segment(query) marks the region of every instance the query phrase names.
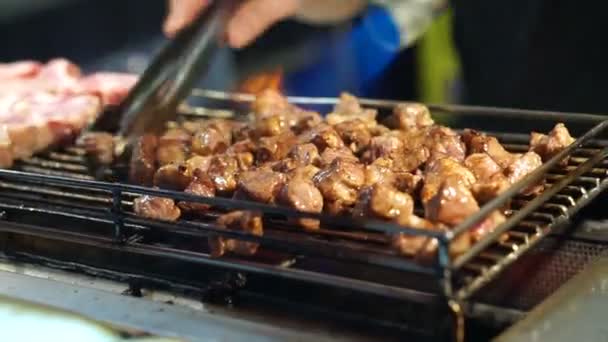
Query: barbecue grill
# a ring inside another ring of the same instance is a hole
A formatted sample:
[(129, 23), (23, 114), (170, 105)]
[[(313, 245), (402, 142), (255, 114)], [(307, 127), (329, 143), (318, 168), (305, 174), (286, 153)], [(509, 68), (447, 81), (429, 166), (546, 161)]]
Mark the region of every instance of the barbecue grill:
[[(505, 305), (504, 278), (515, 279), (517, 267), (507, 267), (515, 262), (521, 265), (527, 258), (520, 258), (527, 250), (551, 249), (547, 235), (563, 236), (579, 210), (596, 198), (608, 184), (608, 142), (605, 138), (608, 124), (602, 116), (460, 106), (429, 106), (436, 122), (456, 128), (472, 128), (492, 134), (511, 152), (527, 151), (529, 130), (548, 131), (557, 122), (564, 122), (578, 140), (447, 234), (403, 227), (384, 222), (302, 213), (286, 208), (224, 198), (206, 198), (180, 192), (153, 189), (122, 183), (121, 169), (108, 170), (94, 178), (85, 162), (84, 151), (75, 147), (51, 151), (19, 162), (13, 170), (0, 170), (0, 241), (5, 259), (27, 261), (128, 282), (135, 293), (142, 287), (168, 288), (190, 294), (208, 301), (220, 301), (245, 306), (259, 306), (261, 297), (272, 298), (273, 307), (304, 315), (327, 316), (348, 326), (394, 332), (396, 337), (411, 334), (433, 338), (437, 332), (454, 332), (461, 338), (464, 316), (474, 312), (498, 320)], [(205, 217), (168, 223), (140, 218), (132, 213), (133, 198), (143, 194), (208, 204), (217, 209)], [(188, 104), (181, 109), (183, 118), (242, 116), (253, 96), (196, 90)], [(396, 232), (438, 238), (439, 244), (436, 262), (428, 265), (398, 255), (387, 247), (387, 234)], [(511, 205), (509, 219), (463, 254), (451, 260), (448, 252), (452, 240), (509, 201)], [(233, 209), (258, 211), (264, 214), (264, 236), (220, 229), (212, 223), (220, 213)], [(261, 243), (261, 250), (253, 257), (210, 258), (206, 238), (217, 235)], [(289, 100), (295, 104), (325, 112), (337, 102), (334, 98), (293, 98)], [(291, 217), (308, 217), (321, 219), (321, 229), (316, 233), (304, 232), (287, 222)], [(397, 102), (362, 99), (362, 105), (378, 109), (380, 117), (393, 108)], [(535, 197), (521, 196), (518, 192), (541, 180), (547, 183), (545, 190)], [(524, 312), (543, 298), (540, 293), (514, 308)], [(565, 156), (570, 156), (567, 168), (557, 165)], [(497, 305), (475, 306), (478, 301)]]

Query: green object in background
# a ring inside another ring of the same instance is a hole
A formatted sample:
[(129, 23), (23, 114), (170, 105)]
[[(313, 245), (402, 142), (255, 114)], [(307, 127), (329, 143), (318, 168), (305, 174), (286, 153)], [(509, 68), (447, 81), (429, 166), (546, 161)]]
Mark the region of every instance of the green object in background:
[(427, 103), (452, 103), (458, 100), (454, 98), (453, 87), (459, 73), (459, 64), (457, 54), (453, 45), (452, 34), (452, 15), (450, 10), (447, 10), (437, 18), (419, 42), (418, 47), (417, 66), (419, 78), (420, 100)]

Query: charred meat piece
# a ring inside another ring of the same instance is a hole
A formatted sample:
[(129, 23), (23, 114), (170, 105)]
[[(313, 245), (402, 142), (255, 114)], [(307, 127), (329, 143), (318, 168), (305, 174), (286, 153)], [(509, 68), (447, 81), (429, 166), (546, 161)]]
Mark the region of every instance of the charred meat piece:
[(486, 153), (475, 153), (468, 156), (465, 161), (465, 166), (471, 170), (474, 174), (478, 181), (484, 181), (490, 179), (494, 175), (498, 173), (502, 172), (502, 168)]
[(402, 171), (404, 172), (398, 171), (400, 172), (394, 172), (393, 186), (400, 191), (404, 192), (411, 195), (415, 195), (418, 194), (423, 184), (423, 177), (419, 171), (413, 173)]
[(160, 166), (166, 165), (172, 163), (183, 163), (187, 158), (188, 150), (188, 146), (192, 138), (190, 134), (186, 130), (179, 128), (172, 128), (165, 132), (159, 139), (157, 153), (157, 160)]
[[(459, 135), (449, 128), (442, 126), (432, 126), (426, 130), (426, 135), (427, 133), (425, 144), (430, 153), (429, 159), (433, 160), (445, 157), (450, 157), (460, 162), (464, 161), (466, 154), (466, 146)], [(408, 150), (415, 151), (415, 146), (408, 146)]]
[(212, 157), (210, 156), (194, 156), (186, 160), (185, 164), (188, 169), (189, 174), (194, 174), (195, 170), (199, 170), (204, 173), (208, 171)]
[[(313, 213), (321, 213), (323, 209), (323, 196), (311, 180), (301, 177), (297, 177), (289, 180), (281, 190), (277, 200), (279, 204), (295, 209), (302, 212)], [(293, 219), (298, 225), (308, 230), (315, 230), (319, 229), (319, 220), (308, 218), (296, 218), (298, 219)]]
[(371, 128), (377, 125), (376, 121), (377, 111), (373, 109), (363, 109), (358, 99), (352, 95), (347, 93), (342, 93), (339, 101), (336, 105), (332, 113), (331, 113), (326, 116), (326, 122), (330, 125), (334, 126), (343, 122), (358, 119), (364, 122), (367, 127)]
[(389, 184), (401, 191), (410, 194), (415, 194), (421, 188), (423, 177), (418, 174), (414, 174), (404, 171), (392, 171), (400, 168), (394, 168), (395, 163), (393, 160), (386, 158), (378, 158), (371, 164), (365, 166), (365, 186), (371, 186), (378, 183)]
[(470, 188), (479, 204), (484, 204), (488, 202), (496, 197), (505, 191), (509, 188), (511, 184), (505, 175), (501, 173), (497, 173), (487, 179), (479, 180)]
[(238, 161), (236, 157), (231, 155), (224, 155), (215, 156), (211, 158), (207, 173), (214, 184), (216, 190), (219, 194), (226, 195), (230, 195), (237, 188), (237, 175), (240, 170)]
[[(216, 222), (219, 227), (229, 230), (244, 232), (258, 236), (263, 236), (263, 226), (261, 214), (247, 211), (235, 211), (219, 217)], [(254, 255), (259, 247), (259, 243), (243, 241), (227, 238), (220, 236), (212, 236), (208, 238), (211, 257), (220, 257), (227, 253), (232, 252), (239, 255), (248, 256)]]
[(286, 181), (286, 175), (266, 169), (262, 168), (261, 169), (246, 171), (240, 174), (238, 184), (238, 188), (236, 197), (264, 203), (273, 203), (276, 197)]
[(188, 168), (186, 164), (167, 164), (159, 168), (154, 175), (153, 183), (156, 187), (169, 190), (182, 191), (191, 183), (193, 178), (191, 170)]
[(282, 134), (270, 137), (264, 137), (260, 139), (256, 151), (256, 162), (261, 163), (272, 161), (277, 161), (286, 157), (291, 148), (296, 143), (296, 138), (291, 131), (287, 131)]
[(318, 150), (315, 145), (311, 143), (305, 144), (296, 144), (289, 152), (287, 156), (299, 165), (303, 166), (311, 164), (316, 164), (320, 158)]
[(437, 193), (443, 181), (450, 179), (454, 182), (460, 183), (469, 188), (476, 182), (476, 178), (472, 172), (456, 160), (451, 158), (442, 158), (427, 164), (424, 174), (425, 180), (421, 193), (421, 199), (423, 203), (430, 201)]
[(426, 218), (434, 222), (440, 222), (450, 226), (456, 226), (470, 216), (479, 210), (479, 206), (472, 193), (466, 185), (452, 178), (446, 178), (441, 184), (436, 194), (428, 201), (424, 205)]
[(231, 136), (229, 131), (221, 130), (220, 127), (224, 127), (220, 124), (212, 124), (214, 125), (207, 124), (196, 132), (194, 134), (191, 139), (191, 148), (193, 153), (203, 156), (211, 155), (225, 152), (231, 143)]
[(365, 174), (363, 165), (344, 161), (340, 159), (336, 159), (330, 165), (323, 169), (313, 177), (313, 182), (320, 190), (326, 202), (332, 208), (331, 204), (338, 204), (338, 207), (347, 207), (353, 205), (357, 199), (358, 192), (365, 182)]
[(129, 181), (134, 184), (147, 186), (151, 186), (153, 183), (153, 178), (156, 171), (156, 152), (158, 145), (158, 140), (156, 136), (152, 135), (145, 135), (138, 139), (133, 148), (130, 164), (129, 173)]
[(379, 183), (372, 186), (367, 187), (361, 190), (353, 214), (356, 217), (375, 217), (388, 220), (396, 218), (403, 215), (409, 215), (413, 214), (414, 202), (411, 196), (406, 193), (399, 191), (390, 185)]
[[(215, 187), (213, 182), (208, 175), (204, 173), (199, 170), (195, 170), (194, 177), (190, 183), (185, 189), (184, 192), (204, 197), (215, 197)], [(206, 204), (193, 202), (187, 202), (183, 201), (178, 203), (178, 205), (182, 210), (184, 212), (192, 214), (204, 214), (209, 210), (210, 206)]]
[(431, 117), (429, 109), (425, 105), (418, 103), (404, 103), (396, 106), (393, 112), (393, 117), (391, 118), (397, 128), (403, 130), (411, 130), (418, 129), (434, 125), (434, 121)]
[(297, 178), (307, 180), (312, 180), (313, 178), (320, 170), (319, 168), (313, 165), (305, 165), (307, 166), (303, 166), (297, 167), (288, 173), (288, 177), (291, 179), (295, 179)]
[(340, 148), (344, 147), (344, 143), (339, 135), (334, 128), (326, 124), (322, 123), (304, 132), (298, 136), (298, 143), (303, 144), (310, 143), (314, 144), (317, 148), (319, 152), (323, 152), (327, 148)]
[(404, 144), (403, 139), (400, 135), (396, 134), (389, 134), (373, 137), (370, 142), (370, 161), (373, 161), (379, 158), (386, 157), (391, 158), (395, 156), (404, 152)]
[(334, 127), (348, 148), (354, 153), (359, 153), (365, 149), (370, 144), (372, 137), (367, 125), (362, 119), (354, 119), (352, 120), (344, 121), (334, 126)]
[[(510, 183), (513, 184), (519, 181), (542, 165), (542, 161), (540, 156), (534, 152), (529, 152), (517, 157), (504, 171), (504, 173)], [(539, 184), (534, 184), (522, 191), (522, 194), (527, 195), (537, 194), (543, 190), (544, 186), (543, 181)]]
[(471, 129), (466, 129), (463, 134), (463, 139), (467, 147), (469, 154), (478, 153), (487, 153), (502, 169), (507, 167), (515, 160), (515, 156), (504, 149), (504, 148), (495, 137), (489, 136)]
[[(530, 151), (536, 152), (542, 159), (545, 162), (549, 160), (575, 141), (575, 140), (570, 134), (568, 130), (563, 123), (558, 123), (547, 135), (535, 132), (531, 132), (530, 143)], [(560, 165), (563, 166), (567, 165), (568, 161), (567, 158), (561, 161)]]
[(79, 140), (79, 145), (83, 147), (86, 153), (86, 156), (91, 164), (101, 166), (110, 166), (114, 161), (115, 153), (114, 155), (115, 147), (114, 136), (108, 133), (100, 132), (90, 132), (84, 134)]
[(179, 218), (181, 214), (180, 210), (172, 199), (156, 197), (146, 195), (135, 199), (133, 203), (133, 207), (135, 214), (141, 217), (158, 220), (171, 221), (175, 221)]
[(323, 122), (323, 118), (319, 113), (310, 111), (299, 111), (296, 116), (296, 120), (295, 125), (291, 128), (297, 135), (316, 126)]
[(352, 153), (350, 149), (343, 147), (341, 148), (327, 148), (321, 155), (318, 164), (323, 167), (331, 164), (334, 160), (338, 159), (349, 162), (354, 163), (358, 163), (359, 161), (357, 157)]

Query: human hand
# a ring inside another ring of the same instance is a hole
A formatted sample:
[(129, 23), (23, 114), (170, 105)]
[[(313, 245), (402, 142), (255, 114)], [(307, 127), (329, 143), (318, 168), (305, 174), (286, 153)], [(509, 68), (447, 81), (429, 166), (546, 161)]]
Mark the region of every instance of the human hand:
[[(240, 48), (246, 46), (275, 23), (292, 16), (296, 14), (301, 5), (301, 0), (246, 0), (239, 5), (234, 14), (229, 20), (226, 34), (229, 45), (235, 48)], [(172, 37), (178, 32), (192, 22), (209, 4), (213, 0), (169, 0), (169, 13), (165, 21), (163, 30), (167, 36)]]

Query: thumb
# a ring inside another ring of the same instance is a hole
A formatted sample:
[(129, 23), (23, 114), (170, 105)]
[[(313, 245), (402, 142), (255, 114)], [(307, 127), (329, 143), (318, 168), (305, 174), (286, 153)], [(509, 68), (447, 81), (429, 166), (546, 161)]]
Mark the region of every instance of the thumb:
[(182, 29), (190, 24), (204, 8), (208, 6), (210, 0), (169, 0), (168, 5), (169, 13), (164, 23), (163, 30), (167, 36), (172, 37)]

